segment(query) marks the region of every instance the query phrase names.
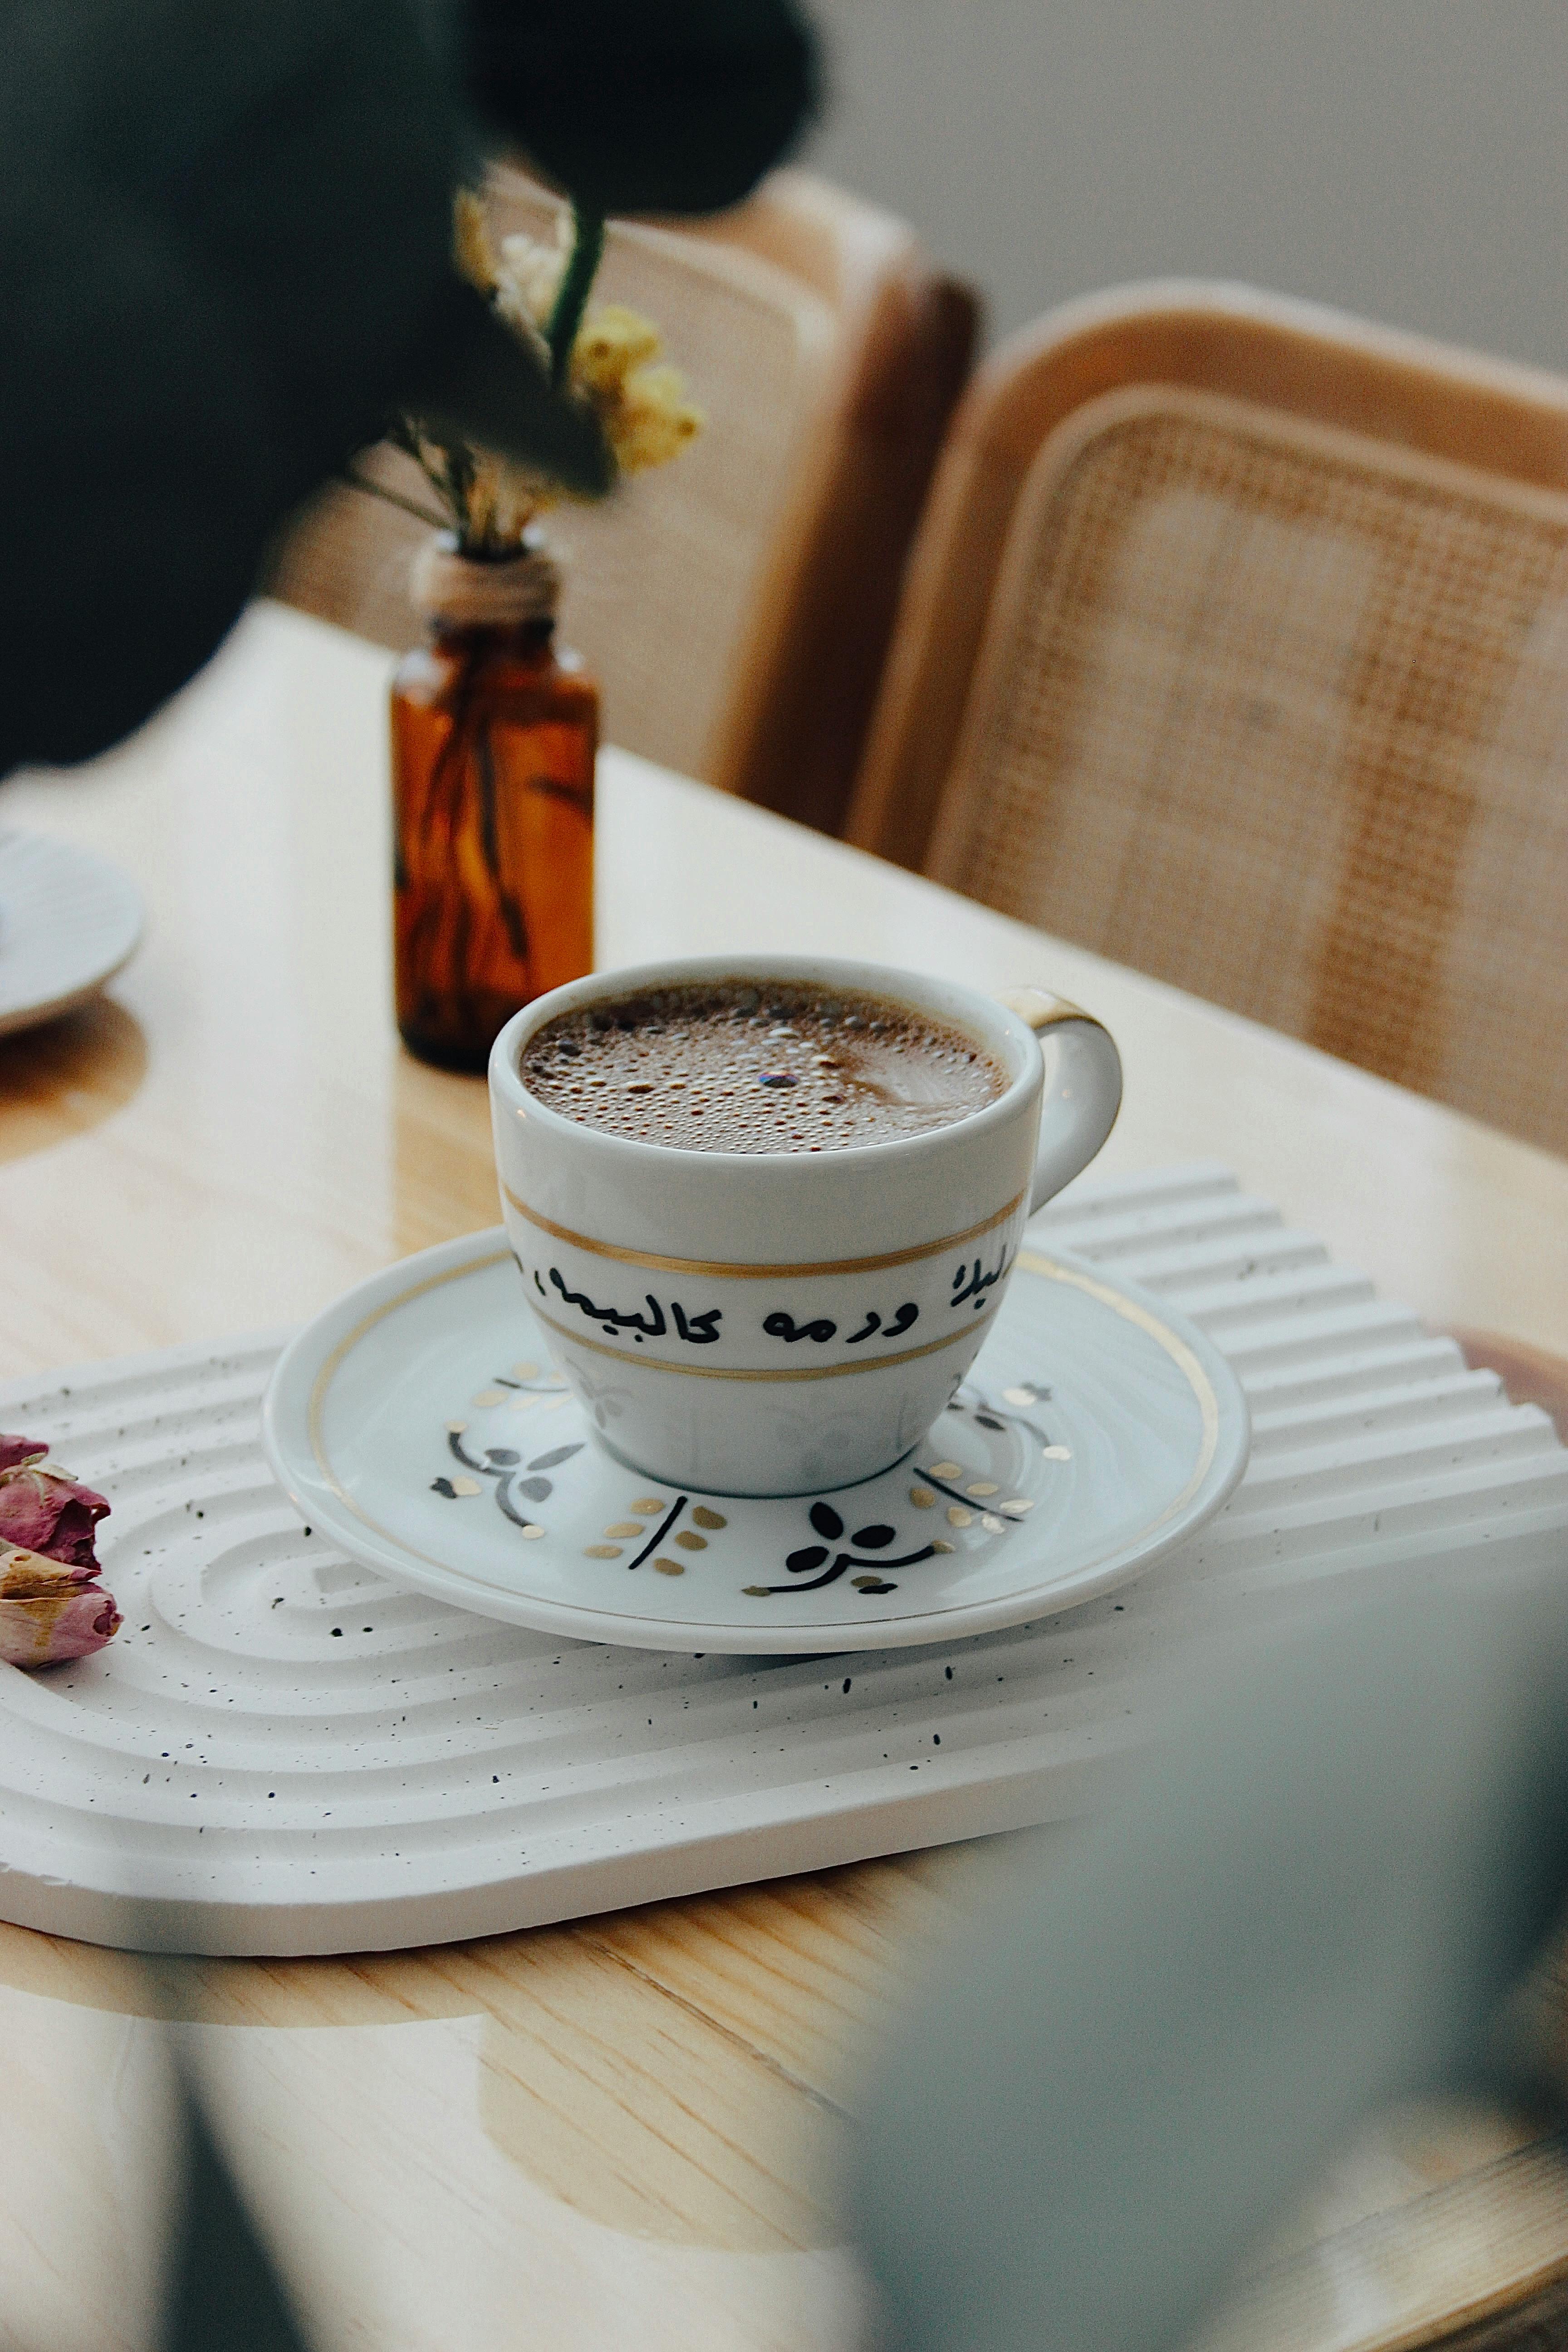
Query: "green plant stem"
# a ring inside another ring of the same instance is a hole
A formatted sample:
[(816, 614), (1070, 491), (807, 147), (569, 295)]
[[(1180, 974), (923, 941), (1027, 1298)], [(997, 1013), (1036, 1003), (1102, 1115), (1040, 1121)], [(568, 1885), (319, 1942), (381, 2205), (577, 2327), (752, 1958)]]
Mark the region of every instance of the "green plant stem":
[(573, 349), (605, 247), (605, 215), (574, 205), (574, 243), (547, 328), (552, 384), (559, 390), (567, 383)]

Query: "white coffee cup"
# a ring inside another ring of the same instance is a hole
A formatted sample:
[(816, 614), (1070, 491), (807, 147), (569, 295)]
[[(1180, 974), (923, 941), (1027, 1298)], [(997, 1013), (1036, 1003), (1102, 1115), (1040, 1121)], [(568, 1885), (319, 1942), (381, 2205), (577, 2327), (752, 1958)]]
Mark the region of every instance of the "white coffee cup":
[[(661, 1482), (718, 1493), (783, 1496), (850, 1485), (887, 1468), (918, 1443), (962, 1381), (991, 1326), (1029, 1215), (1082, 1169), (1108, 1136), (1121, 1102), (1121, 1063), (1110, 1034), (1082, 1010), (1034, 990), (1003, 1001), (924, 975), (847, 960), (741, 955), (668, 961), (595, 974), (542, 996), (506, 1024), (492, 1048), (489, 1079), (505, 1230), (552, 1353), (612, 1454)], [(890, 1000), (964, 1031), (995, 1060), (1007, 1080), (997, 1098), (952, 1123), (914, 1136), (816, 1153), (698, 1151), (633, 1139), (563, 1117), (530, 1094), (518, 1069), (533, 1033), (568, 1011), (658, 988), (718, 981), (809, 982)]]

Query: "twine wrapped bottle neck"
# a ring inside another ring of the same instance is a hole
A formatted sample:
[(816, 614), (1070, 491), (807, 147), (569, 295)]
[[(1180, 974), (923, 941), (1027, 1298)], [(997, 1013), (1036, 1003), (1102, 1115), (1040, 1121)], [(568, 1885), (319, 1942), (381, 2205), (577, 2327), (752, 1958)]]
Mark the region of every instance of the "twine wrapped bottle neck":
[(445, 532), (426, 544), (414, 559), (409, 587), (416, 607), (437, 628), (512, 627), (554, 620), (560, 583), (557, 568), (542, 545), (525, 546), (514, 556), (501, 561), (483, 561), (458, 553), (455, 537)]

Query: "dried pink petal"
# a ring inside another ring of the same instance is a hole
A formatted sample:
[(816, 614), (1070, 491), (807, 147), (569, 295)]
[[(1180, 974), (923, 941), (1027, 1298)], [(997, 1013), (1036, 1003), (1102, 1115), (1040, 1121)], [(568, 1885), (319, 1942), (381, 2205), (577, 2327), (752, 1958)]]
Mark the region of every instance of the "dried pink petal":
[(94, 1526), (110, 1508), (105, 1498), (43, 1462), (0, 1470), (0, 1543), (18, 1546), (81, 1566), (95, 1567)]
[(16, 1546), (90, 1569), (95, 1568), (95, 1523), (110, 1511), (108, 1500), (47, 1461), (47, 1448), (37, 1440), (0, 1434), (0, 1545)]
[(9, 1547), (0, 1549), (0, 1660), (26, 1670), (92, 1654), (111, 1639), (122, 1622), (112, 1597), (94, 1582), (97, 1569), (51, 1560), (24, 1548)]
[(122, 1622), (112, 1597), (98, 1584), (95, 1526), (110, 1509), (106, 1499), (48, 1462), (47, 1444), (17, 1434), (0, 1434), (0, 1660), (28, 1669), (92, 1654), (110, 1639)]

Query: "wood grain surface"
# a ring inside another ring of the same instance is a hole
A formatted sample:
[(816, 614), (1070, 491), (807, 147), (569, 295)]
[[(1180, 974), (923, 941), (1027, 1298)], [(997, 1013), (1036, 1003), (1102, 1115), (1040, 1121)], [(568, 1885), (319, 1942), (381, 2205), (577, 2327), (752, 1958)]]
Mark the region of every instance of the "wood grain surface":
[[(319, 2345), (440, 2352), (507, 2345), (850, 2352), (871, 2318), (844, 2221), (842, 2158), (880, 2024), (938, 1940), (962, 1933), (988, 1888), (1017, 1866), (1016, 1841), (997, 1840), (439, 1950), (343, 1960), (188, 1963), (153, 1977), (123, 1957), (0, 1927), (0, 2036), (8, 2074), (0, 2152), (0, 2348), (148, 2344), (159, 2278), (172, 2034), (209, 2087), (217, 2124)], [(116, 757), (69, 778), (20, 777), (0, 789), (0, 823), (35, 825), (100, 846), (137, 877), (150, 903), (147, 944), (105, 1001), (51, 1029), (0, 1043), (0, 1372), (15, 1372), (299, 1319), (381, 1264), (496, 1218), (484, 1087), (409, 1062), (390, 1021), (384, 654), (296, 614), (259, 606), (207, 677)], [(923, 881), (621, 756), (601, 763), (600, 962), (730, 949), (820, 947), (951, 973), (988, 988), (1037, 981), (1090, 1006), (1116, 1031), (1127, 1064), (1127, 1105), (1105, 1165), (1215, 1158), (1431, 1318), (1568, 1353), (1568, 1166), (1270, 1034), (953, 898)], [(1568, 2267), (1568, 2158), (1542, 2118), (1433, 2105), (1380, 2121), (1248, 2265), (1205, 2340), (1217, 2352), (1382, 2352), (1468, 2330), (1477, 2347), (1554, 2310)], [(1030, 1842), (1031, 1867), (1048, 1870), (1069, 1830)]]

